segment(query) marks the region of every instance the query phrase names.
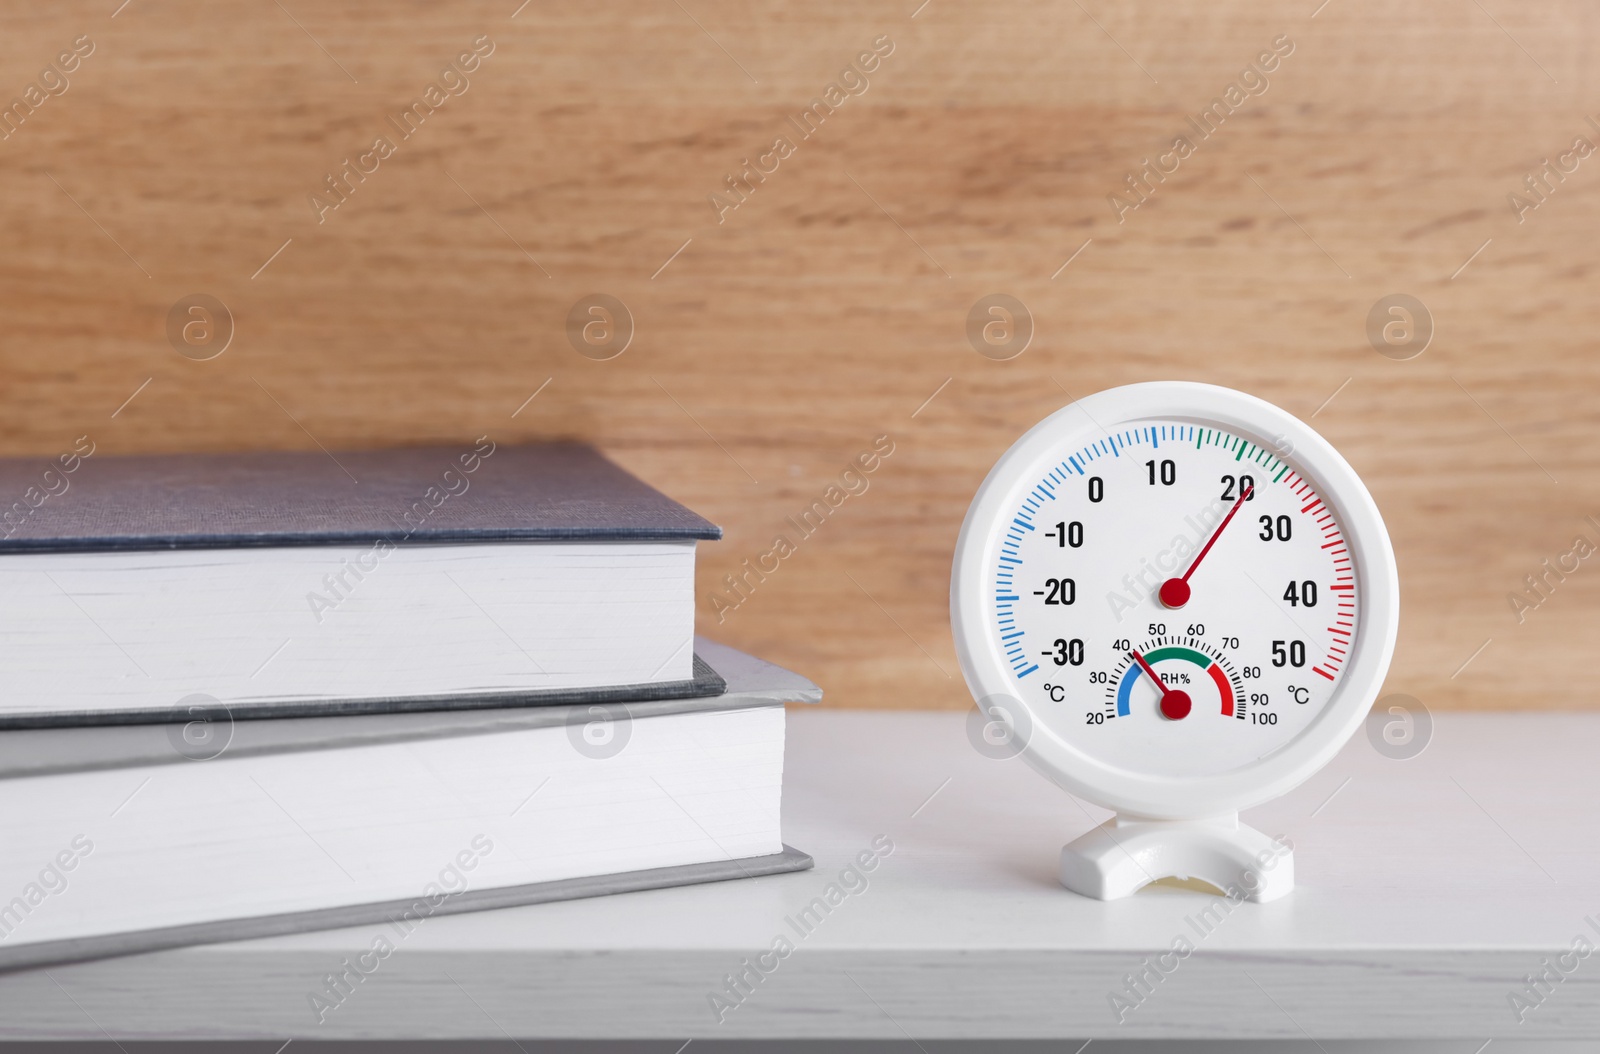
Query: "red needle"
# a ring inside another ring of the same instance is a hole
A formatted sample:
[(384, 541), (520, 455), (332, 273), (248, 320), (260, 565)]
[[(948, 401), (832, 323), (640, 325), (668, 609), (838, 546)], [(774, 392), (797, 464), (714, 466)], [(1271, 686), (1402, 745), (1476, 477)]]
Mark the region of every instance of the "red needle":
[(1187, 716), (1192, 706), (1192, 701), (1186, 692), (1176, 689), (1169, 689), (1142, 655), (1136, 651), (1130, 651), (1129, 655), (1148, 676), (1161, 693), (1160, 710), (1165, 717), (1171, 720), (1178, 720)]
[(1191, 591), (1188, 581), (1242, 505), (1253, 494), (1253, 484), (1248, 484), (1242, 490), (1232, 507), (1181, 578), (1171, 578), (1162, 584), (1158, 593), (1161, 603), (1168, 608), (1181, 608), (1190, 599)]

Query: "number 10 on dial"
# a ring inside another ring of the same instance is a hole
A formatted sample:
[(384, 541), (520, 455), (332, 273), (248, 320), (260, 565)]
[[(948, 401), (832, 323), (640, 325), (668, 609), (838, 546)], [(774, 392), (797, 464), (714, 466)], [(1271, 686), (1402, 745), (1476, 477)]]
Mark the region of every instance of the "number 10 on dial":
[[(1242, 392), (1188, 382), (1158, 382), (1108, 390), (1066, 407), (1031, 429), (998, 462), (976, 495), (962, 528), (952, 578), (951, 615), (963, 673), (984, 715), (1003, 725), (1026, 759), (1078, 795), (1117, 811), (1117, 817), (1064, 849), (1061, 880), (1076, 891), (1103, 898), (1127, 895), (1157, 877), (1198, 877), (1224, 890), (1251, 873), (1244, 887), (1253, 899), (1269, 900), (1293, 888), (1292, 858), (1264, 836), (1238, 823), (1237, 812), (1288, 791), (1329, 761), (1360, 724), (1386, 673), (1398, 626), (1398, 583), (1393, 553), (1379, 512), (1357, 474), (1325, 440), (1290, 414)], [(1264, 851), (1275, 865), (1262, 874)]]

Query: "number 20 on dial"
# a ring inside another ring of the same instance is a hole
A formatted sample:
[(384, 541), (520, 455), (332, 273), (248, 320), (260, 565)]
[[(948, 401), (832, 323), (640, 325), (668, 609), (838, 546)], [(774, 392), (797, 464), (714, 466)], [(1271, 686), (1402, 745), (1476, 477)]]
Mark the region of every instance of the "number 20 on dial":
[[(1060, 410), (1030, 430), (1001, 458), (980, 488), (963, 525), (952, 573), (951, 614), (962, 670), (984, 716), (1003, 724), (1024, 757), (1073, 792), (1118, 812), (1117, 818), (1064, 849), (1061, 878), (1070, 887), (1099, 898), (1122, 896), (1163, 875), (1194, 876), (1225, 889), (1270, 846), (1276, 860), (1288, 854), (1236, 820), (1238, 810), (1283, 794), (1328, 762), (1361, 723), (1386, 674), (1398, 626), (1398, 582), (1393, 553), (1380, 514), (1358, 475), (1322, 437), (1285, 411), (1244, 393), (1191, 382), (1157, 382), (1107, 390)], [(1292, 888), (1292, 859), (1280, 861), (1271, 878), (1258, 877), (1251, 899), (1268, 900)]]

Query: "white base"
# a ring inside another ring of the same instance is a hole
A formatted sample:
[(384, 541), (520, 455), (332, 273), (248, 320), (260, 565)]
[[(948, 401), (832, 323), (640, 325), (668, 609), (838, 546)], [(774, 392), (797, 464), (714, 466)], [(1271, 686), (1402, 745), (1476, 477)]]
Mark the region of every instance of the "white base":
[(1124, 898), (1161, 878), (1197, 879), (1210, 884), (1232, 898), (1258, 902), (1268, 902), (1289, 893), (1294, 885), (1292, 846), (1239, 823), (1236, 814), (1209, 820), (1176, 821), (1115, 817), (1062, 848), (1059, 876), (1063, 885), (1076, 893), (1102, 901)]

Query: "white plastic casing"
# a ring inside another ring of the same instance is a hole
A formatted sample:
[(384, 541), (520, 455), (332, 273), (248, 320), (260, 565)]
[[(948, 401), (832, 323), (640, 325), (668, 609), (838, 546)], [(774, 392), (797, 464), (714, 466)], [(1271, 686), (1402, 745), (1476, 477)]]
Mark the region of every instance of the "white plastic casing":
[[(1395, 645), (1399, 612), (1399, 586), (1394, 554), (1380, 512), (1362, 481), (1339, 453), (1308, 425), (1272, 404), (1235, 390), (1193, 382), (1149, 382), (1107, 390), (1073, 403), (1036, 424), (999, 459), (979, 489), (965, 517), (956, 548), (951, 586), (951, 623), (962, 672), (975, 699), (1006, 698), (1023, 712), (1022, 757), (1073, 794), (1131, 817), (1180, 820), (1224, 817), (1284, 794), (1327, 764), (1360, 726), (1383, 683)], [(1311, 484), (1341, 522), (1363, 598), (1358, 629), (1347, 665), (1328, 702), (1295, 739), (1260, 759), (1220, 774), (1182, 777), (1134, 773), (1107, 764), (1051, 727), (1048, 715), (1031, 708), (1000, 649), (987, 584), (1004, 528), (1021, 495), (1067, 453), (1127, 423), (1150, 419), (1172, 420), (1223, 429), (1275, 452)]]

